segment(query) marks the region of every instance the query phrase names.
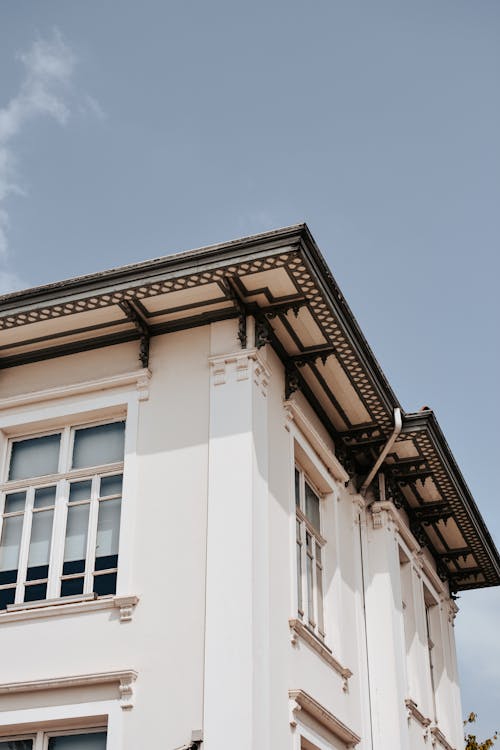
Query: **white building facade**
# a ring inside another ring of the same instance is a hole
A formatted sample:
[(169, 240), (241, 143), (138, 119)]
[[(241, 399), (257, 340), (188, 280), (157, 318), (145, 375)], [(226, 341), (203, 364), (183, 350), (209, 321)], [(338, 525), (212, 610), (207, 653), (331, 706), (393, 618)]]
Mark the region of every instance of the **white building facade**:
[(464, 745), (454, 637), (455, 592), (500, 583), (499, 555), (430, 409), (407, 415), (397, 401), (305, 225), (298, 226), (6, 296), (0, 300), (0, 750), (130, 750), (138, 746), (201, 747), (205, 750), (326, 750), (355, 747), (364, 750), (448, 750)]

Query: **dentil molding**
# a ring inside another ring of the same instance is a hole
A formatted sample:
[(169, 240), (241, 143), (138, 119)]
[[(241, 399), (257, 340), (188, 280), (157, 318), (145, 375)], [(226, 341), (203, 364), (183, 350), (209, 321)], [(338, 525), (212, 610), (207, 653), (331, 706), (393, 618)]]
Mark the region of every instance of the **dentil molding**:
[(223, 385), (234, 379), (237, 381), (244, 381), (251, 378), (264, 397), (267, 393), (271, 375), (271, 371), (268, 365), (262, 358), (256, 348), (252, 349), (244, 349), (227, 354), (209, 357), (209, 363), (211, 370), (213, 385), (218, 386)]

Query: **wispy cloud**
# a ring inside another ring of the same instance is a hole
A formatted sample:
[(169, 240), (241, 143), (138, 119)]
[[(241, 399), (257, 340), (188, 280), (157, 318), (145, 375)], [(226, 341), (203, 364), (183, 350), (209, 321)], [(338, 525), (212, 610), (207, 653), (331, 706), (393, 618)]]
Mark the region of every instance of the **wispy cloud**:
[[(38, 39), (27, 52), (18, 55), (19, 59), (24, 67), (24, 76), (17, 93), (4, 107), (0, 108), (0, 262), (3, 266), (7, 263), (9, 218), (6, 205), (8, 197), (14, 194), (24, 194), (16, 176), (15, 139), (31, 120), (41, 117), (49, 117), (61, 125), (65, 125), (70, 117), (69, 98), (71, 91), (71, 83), (76, 61), (74, 54), (64, 40), (57, 29), (50, 39)], [(20, 281), (15, 273), (0, 269), (0, 292), (4, 293), (16, 287)]]

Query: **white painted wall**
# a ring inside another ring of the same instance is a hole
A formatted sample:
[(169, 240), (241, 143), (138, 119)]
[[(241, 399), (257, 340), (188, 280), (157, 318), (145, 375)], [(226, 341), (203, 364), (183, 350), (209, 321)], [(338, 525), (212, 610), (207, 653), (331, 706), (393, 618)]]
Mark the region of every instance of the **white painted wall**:
[[(326, 629), (325, 643), (337, 661), (353, 673), (348, 682), (301, 637), (292, 645), (289, 620), (296, 617), (295, 550), (295, 513), (293, 491), (294, 429), (283, 403), (284, 377), (282, 364), (271, 349), (242, 353), (238, 347), (234, 320), (153, 338), (151, 349), (149, 399), (135, 402), (137, 433), (131, 494), (123, 501), (131, 504), (127, 574), (121, 575), (122, 592), (140, 597), (130, 622), (120, 622), (118, 610), (104, 610), (34, 619), (0, 623), (0, 684), (131, 668), (138, 672), (133, 710), (111, 710), (116, 748), (160, 743), (167, 750), (189, 742), (191, 731), (204, 726), (207, 750), (241, 749), (280, 750), (299, 746), (300, 714), (295, 729), (290, 724), (289, 690), (302, 689), (361, 738), (360, 749), (429, 748), (421, 726), (406, 714), (405, 699), (412, 698), (424, 716), (434, 719), (427, 655), (422, 583), (427, 575), (410, 549), (409, 563), (411, 635), (404, 639), (398, 529), (385, 511), (378, 528), (354, 489), (331, 476), (319, 457), (314, 461), (325, 492), (322, 502)], [(138, 368), (136, 342), (15, 368), (2, 373), (1, 398), (132, 371)], [(436, 648), (436, 709), (439, 726), (452, 745), (460, 746), (461, 715), (448, 597), (440, 590), (435, 613), (440, 640)], [(69, 713), (66, 707), (96, 705), (96, 713), (117, 704), (117, 687), (79, 689), (0, 696), (0, 726), (24, 716), (35, 722), (52, 706), (50, 716)], [(323, 441), (333, 449), (328, 434), (300, 393), (295, 398)], [(342, 747), (341, 741), (330, 738), (330, 747)], [(326, 734), (317, 745), (329, 747)]]

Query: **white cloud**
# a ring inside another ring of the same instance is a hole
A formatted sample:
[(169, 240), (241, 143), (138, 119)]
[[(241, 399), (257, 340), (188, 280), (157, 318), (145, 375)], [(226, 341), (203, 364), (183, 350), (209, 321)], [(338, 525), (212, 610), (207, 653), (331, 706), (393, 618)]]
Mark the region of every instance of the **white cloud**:
[(4, 271), (0, 269), (0, 295), (7, 294), (23, 288), (28, 285), (16, 274), (8, 271)]
[(69, 118), (69, 109), (65, 99), (71, 80), (76, 60), (72, 52), (56, 30), (50, 40), (38, 39), (27, 52), (18, 56), (25, 68), (24, 77), (17, 94), (0, 111), (0, 258), (5, 258), (8, 247), (8, 215), (4, 204), (10, 194), (22, 192), (15, 179), (15, 159), (13, 147), (13, 141), (29, 121), (40, 116), (49, 116), (63, 126)]

